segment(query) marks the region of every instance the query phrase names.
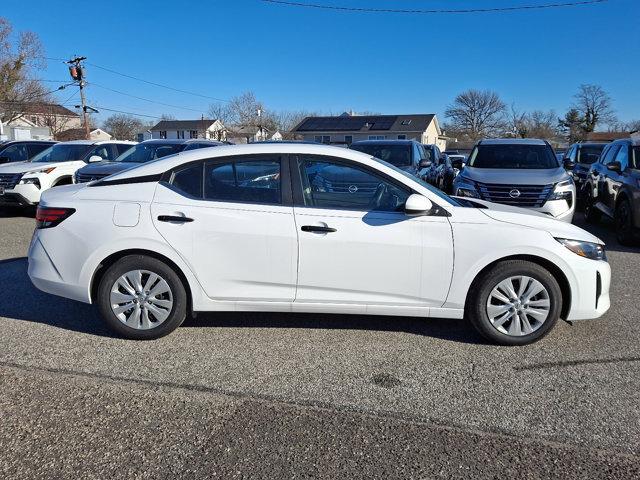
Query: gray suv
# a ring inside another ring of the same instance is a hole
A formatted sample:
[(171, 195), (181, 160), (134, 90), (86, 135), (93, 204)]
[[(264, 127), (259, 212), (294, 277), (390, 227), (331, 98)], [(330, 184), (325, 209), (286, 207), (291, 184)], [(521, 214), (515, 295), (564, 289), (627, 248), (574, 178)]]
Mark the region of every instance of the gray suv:
[(576, 191), (574, 181), (554, 153), (553, 149), (546, 141), (535, 139), (495, 139), (479, 141), (474, 147), (464, 168), (456, 178), (453, 187), (453, 195), (476, 198), (487, 201), (531, 209), (565, 222), (571, 222), (575, 211), (576, 201)]

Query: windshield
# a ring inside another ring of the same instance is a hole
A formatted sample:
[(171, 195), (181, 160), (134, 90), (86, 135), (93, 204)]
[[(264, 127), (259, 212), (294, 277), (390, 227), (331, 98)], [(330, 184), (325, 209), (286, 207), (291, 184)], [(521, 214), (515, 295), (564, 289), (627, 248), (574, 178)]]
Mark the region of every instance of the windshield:
[(577, 162), (583, 164), (592, 164), (596, 162), (599, 158), (605, 145), (601, 144), (602, 145), (582, 145), (579, 150)]
[(186, 144), (147, 144), (141, 143), (130, 149), (115, 159), (116, 162), (139, 163), (144, 163), (181, 152), (185, 148)]
[(405, 171), (390, 163), (385, 161), (378, 158), (373, 159), (383, 164), (399, 173), (422, 186), (449, 204), (453, 206), (461, 206), (461, 204), (451, 197), (450, 197), (440, 190), (427, 183), (421, 179)]
[(400, 167), (411, 166), (411, 145), (409, 144), (394, 145), (384, 144), (363, 144), (359, 145), (354, 145), (350, 148), (362, 152), (382, 160), (393, 165)]
[(40, 162), (44, 163), (55, 162), (61, 162), (83, 160), (87, 152), (93, 146), (90, 144), (68, 144), (60, 143), (44, 150), (33, 158), (31, 162)]
[(504, 144), (484, 145), (480, 144), (473, 151), (468, 162), (468, 166), (475, 168), (516, 169), (554, 169), (559, 167), (559, 163), (551, 148), (547, 145), (517, 144)]

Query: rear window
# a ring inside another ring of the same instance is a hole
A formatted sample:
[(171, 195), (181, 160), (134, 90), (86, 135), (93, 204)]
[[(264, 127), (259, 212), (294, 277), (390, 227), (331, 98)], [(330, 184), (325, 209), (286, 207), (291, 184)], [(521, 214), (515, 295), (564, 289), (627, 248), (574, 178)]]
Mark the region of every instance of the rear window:
[(362, 145), (351, 145), (353, 150), (359, 151), (367, 154), (396, 166), (401, 167), (409, 166), (412, 164), (411, 151), (411, 144), (393, 145), (369, 144), (364, 144)]
[(515, 169), (554, 169), (559, 167), (559, 163), (551, 147), (544, 145), (516, 144), (485, 145), (480, 144), (476, 147), (472, 153), (467, 165), (474, 168)]
[(605, 145), (584, 145), (580, 147), (578, 155), (577, 162), (583, 164), (592, 164), (596, 162), (599, 158)]

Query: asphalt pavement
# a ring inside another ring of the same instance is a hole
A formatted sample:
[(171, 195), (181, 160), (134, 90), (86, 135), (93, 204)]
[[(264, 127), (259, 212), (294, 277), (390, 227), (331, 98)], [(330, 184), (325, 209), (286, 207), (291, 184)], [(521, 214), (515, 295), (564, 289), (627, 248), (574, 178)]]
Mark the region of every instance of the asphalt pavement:
[(612, 310), (599, 320), (559, 324), (545, 339), (529, 347), (507, 348), (486, 344), (465, 322), (452, 320), (330, 315), (239, 313), (204, 315), (189, 320), (172, 335), (153, 342), (134, 342), (115, 337), (104, 327), (92, 307), (39, 292), (28, 281), (25, 257), (34, 222), (29, 216), (11, 212), (0, 218), (0, 472), (2, 478), (479, 478), (640, 478), (640, 309), (637, 302), (640, 248), (619, 247), (608, 224), (586, 227), (606, 241), (613, 271)]

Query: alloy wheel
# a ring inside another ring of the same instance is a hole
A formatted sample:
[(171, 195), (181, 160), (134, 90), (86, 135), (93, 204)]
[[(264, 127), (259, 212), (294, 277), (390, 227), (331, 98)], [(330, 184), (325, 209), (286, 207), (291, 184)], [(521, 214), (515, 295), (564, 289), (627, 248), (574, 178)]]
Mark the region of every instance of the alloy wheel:
[(549, 293), (543, 284), (534, 278), (527, 276), (513, 276), (499, 282), (492, 290), (488, 298), (486, 308), (487, 314), (492, 326), (501, 333), (511, 336), (519, 337), (531, 334), (540, 328), (550, 315), (551, 303)]
[(145, 270), (132, 270), (119, 277), (112, 286), (110, 294), (110, 303), (112, 312), (123, 324), (138, 330), (147, 330), (155, 328), (168, 319), (173, 307), (173, 295), (170, 287), (166, 280), (156, 273)]

